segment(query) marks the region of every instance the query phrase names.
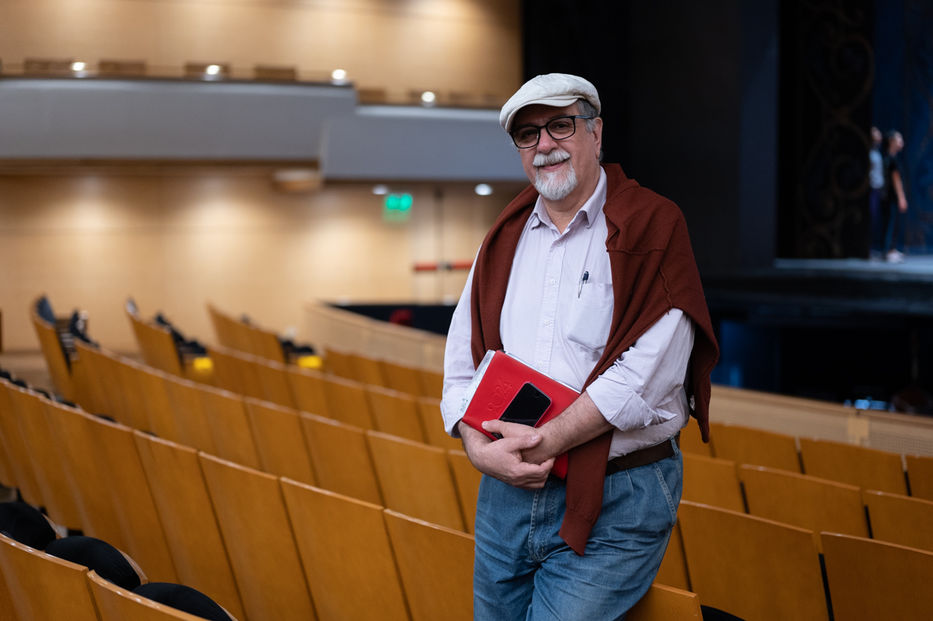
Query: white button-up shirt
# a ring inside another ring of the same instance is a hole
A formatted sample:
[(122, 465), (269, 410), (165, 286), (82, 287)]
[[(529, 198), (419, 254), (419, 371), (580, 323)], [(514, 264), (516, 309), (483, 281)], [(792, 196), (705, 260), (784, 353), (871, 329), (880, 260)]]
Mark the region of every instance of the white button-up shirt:
[[(500, 332), (504, 350), (545, 374), (579, 390), (602, 355), (609, 333), (614, 300), (609, 258), (606, 248), (607, 227), (603, 210), (606, 194), (606, 175), (602, 170), (596, 189), (562, 233), (552, 224), (540, 196), (526, 223), (519, 240), (500, 317)], [(694, 337), (693, 323), (678, 309), (672, 309), (655, 323), (615, 363), (586, 389), (588, 394), (607, 421), (616, 428), (610, 448), (610, 458), (662, 442), (679, 431), (688, 421), (688, 405), (683, 385)], [(475, 371), (471, 351), (471, 297), (472, 269), (451, 322), (446, 345), (444, 390), (441, 408), (447, 433), (455, 434), (463, 397)]]

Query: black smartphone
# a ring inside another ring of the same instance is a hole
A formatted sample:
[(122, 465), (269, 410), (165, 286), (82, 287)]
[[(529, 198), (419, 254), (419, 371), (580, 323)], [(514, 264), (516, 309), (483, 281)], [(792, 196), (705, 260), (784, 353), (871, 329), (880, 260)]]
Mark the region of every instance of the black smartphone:
[(525, 382), (501, 415), (500, 420), (532, 426), (536, 424), (551, 405), (551, 399), (542, 391), (530, 382)]

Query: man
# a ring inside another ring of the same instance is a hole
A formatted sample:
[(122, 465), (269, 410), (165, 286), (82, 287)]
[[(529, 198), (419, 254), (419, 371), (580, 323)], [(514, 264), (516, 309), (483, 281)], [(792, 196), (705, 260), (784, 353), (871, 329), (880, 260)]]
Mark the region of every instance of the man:
[(870, 190), (869, 199), (871, 230), (870, 258), (875, 259), (880, 257), (883, 251), (886, 222), (881, 219), (881, 204), (885, 189), (884, 176), (883, 156), (881, 152), (882, 138), (881, 130), (873, 126), (870, 131), (872, 146), (869, 152), (869, 182)]
[(882, 218), (886, 224), (885, 241), (887, 251), (885, 257), (888, 262), (901, 263), (904, 259), (907, 201), (897, 156), (904, 147), (904, 141), (902, 135), (897, 130), (891, 130), (884, 136), (884, 181), (886, 189), (881, 208)]
[[(681, 491), (682, 462), (675, 438), (693, 408), (706, 438), (710, 372), (718, 353), (683, 217), (675, 205), (627, 178), (618, 165), (600, 166), (602, 120), (598, 94), (590, 82), (569, 74), (546, 74), (528, 81), (502, 108), (499, 122), (512, 138), (531, 184), (504, 209), (482, 244), (451, 323), (445, 356), (445, 381), (442, 411), (448, 433), (461, 436), (470, 461), (484, 474), (479, 493), (475, 531), (474, 614), (477, 619), (619, 619), (639, 600), (652, 583), (667, 545)], [(462, 400), (476, 366), (487, 350), (504, 349), (547, 375), (583, 391), (578, 399), (556, 418), (537, 428), (494, 420), (485, 423), (485, 430), (503, 436), (495, 441), (460, 421)], [(549, 475), (555, 456), (570, 451), (566, 481)]]

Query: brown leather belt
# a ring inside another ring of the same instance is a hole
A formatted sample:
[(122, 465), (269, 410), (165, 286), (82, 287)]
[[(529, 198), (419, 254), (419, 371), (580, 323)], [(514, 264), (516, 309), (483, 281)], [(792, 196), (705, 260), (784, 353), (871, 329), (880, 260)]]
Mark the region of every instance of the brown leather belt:
[(674, 443), (679, 443), (679, 433), (674, 437), (659, 444), (640, 449), (631, 453), (617, 457), (608, 461), (606, 471), (607, 476), (628, 469), (646, 465), (671, 457), (675, 454), (674, 447)]

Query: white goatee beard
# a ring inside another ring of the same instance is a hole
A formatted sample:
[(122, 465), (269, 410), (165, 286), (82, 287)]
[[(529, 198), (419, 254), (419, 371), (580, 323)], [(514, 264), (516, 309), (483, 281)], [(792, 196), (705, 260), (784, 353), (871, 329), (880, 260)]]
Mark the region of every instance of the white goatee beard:
[[(568, 162), (567, 172), (563, 175), (559, 172), (548, 173), (537, 169), (535, 175), (534, 186), (541, 196), (547, 200), (558, 201), (567, 197), (575, 188), (577, 184), (577, 180), (572, 162)], [(557, 149), (549, 153), (536, 155), (533, 162), (535, 166), (544, 166), (561, 162), (570, 158), (570, 154), (562, 149)]]

